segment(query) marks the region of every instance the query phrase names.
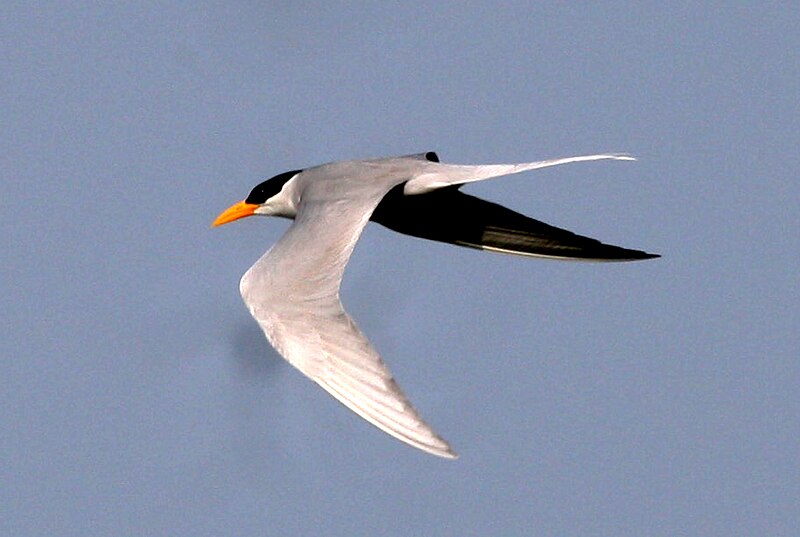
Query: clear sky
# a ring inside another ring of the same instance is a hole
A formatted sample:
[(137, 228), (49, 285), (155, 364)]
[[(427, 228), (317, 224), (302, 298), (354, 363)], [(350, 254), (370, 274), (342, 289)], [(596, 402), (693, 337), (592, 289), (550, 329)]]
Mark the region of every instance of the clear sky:
[[(604, 3), (544, 6), (538, 3), (279, 2), (4, 2), (0, 10), (0, 125), (2, 333), (0, 344), (0, 534), (9, 536), (402, 535), (790, 536), (800, 527), (800, 280), (798, 273), (800, 206), (800, 10), (788, 3)], [(454, 163), (516, 162), (604, 151), (631, 152), (639, 161), (574, 164), (473, 185), (466, 189), (555, 225), (619, 245), (661, 253), (661, 260), (624, 264), (567, 263), (490, 254), (404, 237), (375, 226), (367, 228), (345, 276), (342, 298), (423, 415), (462, 455), (453, 463), (410, 449), (360, 420), (281, 360), (268, 344), (238, 297), (238, 278), (287, 227), (286, 220), (255, 218), (210, 230), (214, 217), (264, 179), (287, 170), (335, 160), (431, 151)]]

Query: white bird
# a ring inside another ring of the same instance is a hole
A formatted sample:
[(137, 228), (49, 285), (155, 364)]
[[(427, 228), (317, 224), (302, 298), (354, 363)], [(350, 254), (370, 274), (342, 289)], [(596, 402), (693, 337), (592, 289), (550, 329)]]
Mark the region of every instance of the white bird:
[(295, 220), (280, 240), (243, 275), (239, 289), (248, 309), (280, 355), (355, 413), (399, 440), (437, 456), (456, 459), (456, 453), (416, 412), (371, 344), (343, 308), (339, 295), (344, 270), (356, 243), (369, 219), (400, 233), (453, 244), (506, 253), (538, 257), (602, 261), (626, 261), (653, 258), (657, 255), (610, 245), (548, 225), (501, 206), (460, 192), (459, 187), (465, 183), (573, 162), (600, 160), (635, 160), (624, 154), (603, 154), (571, 157), (530, 163), (499, 165), (457, 165), (441, 163), (434, 152), (415, 155), (333, 163), (282, 173), (256, 186), (245, 200), (230, 207), (213, 222), (214, 227), (251, 215), (279, 216)]

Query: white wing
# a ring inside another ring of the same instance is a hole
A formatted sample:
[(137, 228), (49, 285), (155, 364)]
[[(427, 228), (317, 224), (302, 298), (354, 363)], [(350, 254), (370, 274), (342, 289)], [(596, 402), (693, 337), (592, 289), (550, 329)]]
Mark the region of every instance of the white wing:
[(548, 167), (569, 163), (609, 159), (614, 160), (636, 160), (632, 156), (621, 154), (598, 154), (594, 155), (577, 156), (525, 163), (515, 164), (469, 165), (438, 164), (430, 166), (430, 171), (418, 175), (407, 182), (404, 188), (404, 193), (409, 195), (426, 193), (447, 186), (466, 183)]
[(286, 233), (243, 277), (240, 288), (245, 302), (275, 348), (284, 358), (349, 408), (377, 427), (406, 443), (438, 456), (456, 458), (456, 453), (417, 413), (399, 387), (376, 351), (344, 310), (339, 298), (339, 289), (345, 266), (360, 235), (380, 197), (373, 199), (348, 199), (345, 204), (321, 201), (302, 202), (295, 220)]

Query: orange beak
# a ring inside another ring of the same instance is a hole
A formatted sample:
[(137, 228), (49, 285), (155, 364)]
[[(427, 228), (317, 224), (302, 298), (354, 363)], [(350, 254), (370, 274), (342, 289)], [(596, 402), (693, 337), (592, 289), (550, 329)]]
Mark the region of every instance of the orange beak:
[(255, 211), (260, 205), (247, 203), (244, 200), (235, 204), (221, 213), (212, 223), (212, 227), (219, 226), (254, 214)]

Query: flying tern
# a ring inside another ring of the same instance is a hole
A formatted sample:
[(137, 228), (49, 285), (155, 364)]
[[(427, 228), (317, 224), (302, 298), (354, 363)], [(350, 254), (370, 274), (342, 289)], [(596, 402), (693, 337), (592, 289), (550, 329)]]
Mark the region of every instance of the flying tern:
[(255, 186), (246, 199), (223, 211), (212, 225), (217, 226), (251, 215), (279, 216), (295, 220), (285, 233), (241, 278), (240, 291), (246, 305), (279, 355), (361, 417), (387, 433), (412, 446), (441, 457), (456, 458), (457, 454), (420, 416), (399, 387), (376, 350), (346, 312), (340, 300), (340, 287), (345, 267), (362, 232), (370, 220), (403, 234), (463, 246), (523, 256), (594, 261), (630, 261), (654, 258), (658, 255), (611, 245), (546, 224), (491, 202), (463, 193), (459, 188), (467, 183), (573, 162), (604, 160), (635, 160), (624, 154), (596, 154), (517, 164), (477, 165), (442, 164), (434, 152), (406, 156), (330, 163), (278, 175)]

